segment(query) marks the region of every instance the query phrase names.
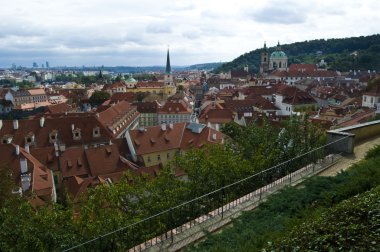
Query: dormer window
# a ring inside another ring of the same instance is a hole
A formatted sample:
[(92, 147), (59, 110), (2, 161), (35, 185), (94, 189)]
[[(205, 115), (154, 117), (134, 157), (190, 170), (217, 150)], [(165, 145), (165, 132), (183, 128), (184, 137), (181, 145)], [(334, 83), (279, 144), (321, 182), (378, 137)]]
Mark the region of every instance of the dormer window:
[(100, 137), (100, 128), (99, 127), (95, 127), (93, 130), (93, 137)]
[(73, 139), (76, 140), (80, 140), (81, 138), (81, 130), (78, 128), (72, 131), (73, 135)]
[(5, 144), (9, 144), (12, 143), (13, 137), (12, 135), (4, 135), (1, 141), (1, 143)]
[(58, 136), (58, 132), (57, 130), (53, 130), (53, 131), (49, 133), (49, 142), (52, 143), (56, 143), (57, 141)]
[(34, 133), (30, 132), (30, 134), (29, 132), (25, 138), (25, 143), (29, 145), (34, 143), (35, 141), (35, 137)]

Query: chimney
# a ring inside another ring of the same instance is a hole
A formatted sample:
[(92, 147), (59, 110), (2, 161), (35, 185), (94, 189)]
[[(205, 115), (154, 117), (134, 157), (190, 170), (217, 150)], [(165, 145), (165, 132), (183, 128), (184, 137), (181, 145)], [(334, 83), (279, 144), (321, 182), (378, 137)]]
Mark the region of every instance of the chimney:
[(20, 160), (20, 168), (21, 174), (23, 174), (27, 173), (28, 169), (27, 159), (23, 157), (21, 157)]
[(13, 127), (16, 131), (19, 127), (19, 125), (18, 120), (13, 120)]
[(217, 138), (217, 137), (216, 133), (213, 133), (212, 136), (212, 140), (214, 140), (214, 142)]
[(72, 132), (75, 128), (74, 124), (71, 124), (71, 126)]
[(173, 123), (170, 123), (169, 126), (170, 129), (172, 130), (174, 126)]
[(59, 150), (62, 152), (66, 151), (65, 150), (65, 144), (60, 144), (59, 146)]
[(161, 125), (161, 129), (162, 131), (166, 131), (166, 124), (164, 123), (162, 124)]
[(29, 153), (30, 153), (30, 148), (28, 144), (26, 144), (25, 147), (26, 152)]
[(20, 150), (19, 145), (16, 145), (15, 147), (16, 151), (16, 155), (19, 155), (20, 154)]
[(27, 174), (22, 174), (21, 177), (22, 190), (25, 191), (29, 190), (30, 189), (31, 181), (31, 174), (29, 173)]
[(0, 131), (3, 125), (3, 121), (1, 119), (0, 122)]
[(45, 120), (44, 116), (43, 115), (40, 119), (40, 127), (42, 128), (44, 126)]
[(96, 113), (96, 117), (99, 118), (99, 113)]

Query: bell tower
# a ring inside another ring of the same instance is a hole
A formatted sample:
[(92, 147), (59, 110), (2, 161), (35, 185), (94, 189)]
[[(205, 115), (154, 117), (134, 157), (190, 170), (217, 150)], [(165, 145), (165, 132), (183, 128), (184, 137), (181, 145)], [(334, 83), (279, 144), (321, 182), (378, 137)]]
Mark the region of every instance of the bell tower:
[(165, 86), (174, 86), (172, 73), (171, 70), (170, 59), (169, 52), (169, 48), (167, 51), (167, 58), (165, 72), (164, 83), (165, 81)]
[(268, 72), (269, 68), (269, 60), (267, 48), (266, 46), (266, 42), (264, 42), (264, 47), (261, 53), (261, 59), (260, 70), (260, 74), (264, 74)]

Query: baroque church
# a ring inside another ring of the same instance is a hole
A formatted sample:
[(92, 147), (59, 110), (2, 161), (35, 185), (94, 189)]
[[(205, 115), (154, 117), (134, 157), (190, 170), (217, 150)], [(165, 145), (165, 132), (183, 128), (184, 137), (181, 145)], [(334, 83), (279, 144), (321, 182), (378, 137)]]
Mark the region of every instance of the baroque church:
[(269, 55), (268, 50), (266, 46), (266, 43), (264, 43), (264, 47), (262, 52), (261, 55), (260, 74), (266, 74), (270, 72), (275, 70), (286, 71), (288, 67), (288, 59), (287, 55), (281, 50), (281, 48), (279, 41), (276, 48), (276, 50)]

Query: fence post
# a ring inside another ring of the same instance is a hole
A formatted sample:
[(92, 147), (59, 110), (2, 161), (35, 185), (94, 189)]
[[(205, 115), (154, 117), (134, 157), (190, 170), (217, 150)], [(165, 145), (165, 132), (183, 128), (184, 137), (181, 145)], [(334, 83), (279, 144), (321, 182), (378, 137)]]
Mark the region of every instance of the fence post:
[(225, 197), (225, 187), (223, 187), (222, 190), (222, 219), (224, 216), (224, 211)]

